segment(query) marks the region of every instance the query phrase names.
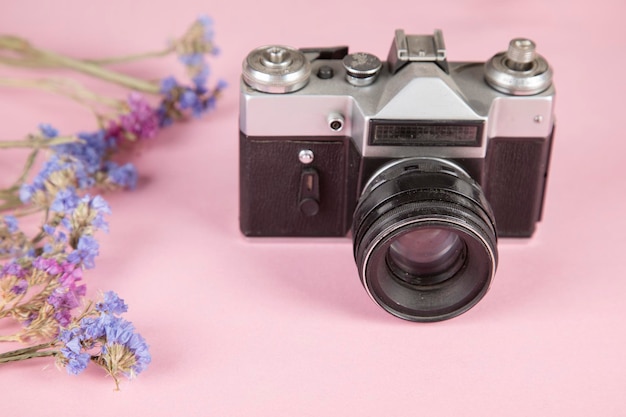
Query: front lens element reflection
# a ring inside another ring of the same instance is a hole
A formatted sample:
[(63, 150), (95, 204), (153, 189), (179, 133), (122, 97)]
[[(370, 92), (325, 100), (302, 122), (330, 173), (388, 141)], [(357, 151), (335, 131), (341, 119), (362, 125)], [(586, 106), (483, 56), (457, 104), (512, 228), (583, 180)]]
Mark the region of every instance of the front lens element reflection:
[(417, 277), (425, 277), (437, 275), (444, 273), (455, 266), (464, 249), (464, 245), (458, 234), (453, 231), (441, 228), (425, 227), (408, 232), (397, 237), (389, 248), (389, 256), (394, 265), (407, 274)]

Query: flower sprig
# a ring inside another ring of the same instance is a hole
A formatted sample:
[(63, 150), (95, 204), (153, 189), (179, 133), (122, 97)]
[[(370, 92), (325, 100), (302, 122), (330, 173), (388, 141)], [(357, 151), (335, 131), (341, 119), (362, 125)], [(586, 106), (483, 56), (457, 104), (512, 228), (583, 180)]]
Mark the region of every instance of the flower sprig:
[[(79, 374), (90, 361), (105, 369), (119, 387), (119, 376), (132, 378), (144, 370), (151, 360), (147, 343), (121, 315), (128, 307), (114, 292), (107, 292), (100, 303), (88, 301), (83, 271), (94, 268), (99, 249), (96, 233), (109, 230), (107, 218), (112, 211), (100, 193), (120, 189), (134, 189), (139, 176), (133, 164), (119, 161), (120, 153), (155, 137), (164, 128), (176, 122), (203, 115), (213, 109), (225, 85), (222, 81), (208, 88), (209, 67), (206, 59), (219, 53), (213, 42), (213, 23), (208, 17), (199, 17), (182, 36), (172, 41), (161, 51), (98, 60), (74, 58), (40, 48), (24, 39), (13, 36), (0, 36), (0, 64), (24, 68), (57, 68), (80, 72), (131, 89), (125, 100), (96, 93), (70, 79), (32, 79), (0, 78), (0, 87), (33, 88), (61, 95), (90, 108), (96, 119), (97, 129), (67, 135), (48, 124), (41, 124), (37, 131), (20, 140), (0, 141), (0, 148), (31, 148), (23, 169), (12, 186), (0, 190), (0, 260), (7, 260), (0, 267), (0, 321), (10, 320), (21, 325), (13, 334), (0, 335), (0, 342), (19, 342), (30, 346), (0, 354), (0, 364), (40, 357), (55, 357), (57, 364), (72, 374)], [(171, 55), (178, 57), (185, 67), (191, 83), (186, 85), (170, 76), (156, 81), (137, 78), (108, 68), (115, 64)], [(39, 228), (32, 236), (20, 228), (20, 218), (36, 213), (43, 215)], [(42, 164), (36, 163), (42, 154), (46, 157)], [(31, 170), (40, 165), (36, 174)]]
[(132, 323), (120, 316), (128, 310), (128, 306), (116, 293), (109, 291), (104, 294), (103, 301), (96, 304), (90, 303), (83, 313), (69, 321), (53, 341), (5, 353), (0, 355), (0, 364), (39, 357), (55, 356), (57, 365), (65, 368), (69, 374), (77, 375), (83, 372), (91, 361), (101, 367), (114, 379), (117, 389), (119, 389), (119, 378), (123, 376), (132, 379), (145, 370), (151, 361), (151, 357), (146, 341), (135, 329)]

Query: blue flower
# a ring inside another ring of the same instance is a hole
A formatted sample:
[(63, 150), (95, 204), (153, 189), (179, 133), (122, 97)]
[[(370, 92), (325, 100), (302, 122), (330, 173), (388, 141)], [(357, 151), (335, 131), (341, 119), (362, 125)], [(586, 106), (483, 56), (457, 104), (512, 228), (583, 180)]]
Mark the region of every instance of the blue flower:
[(126, 345), (130, 341), (135, 329), (132, 323), (120, 317), (113, 316), (105, 325), (104, 329), (106, 338), (107, 344), (117, 344)]
[[(105, 368), (117, 380), (118, 374), (123, 374), (130, 378), (145, 370), (151, 360), (148, 346), (144, 338), (136, 332), (132, 323), (120, 317), (113, 315), (126, 312), (128, 307), (116, 293), (110, 291), (105, 293), (103, 301), (96, 305), (96, 311), (101, 313), (97, 316), (87, 316), (80, 321), (78, 326), (71, 329), (63, 329), (56, 339), (64, 345), (60, 350), (64, 358), (68, 373), (77, 374), (83, 371), (92, 357), (97, 358), (96, 362)], [(87, 355), (86, 350), (92, 353)], [(127, 353), (133, 354), (131, 358)], [(98, 348), (101, 352), (95, 352)]]
[(192, 54), (188, 54), (180, 55), (179, 58), (180, 61), (187, 66), (193, 67), (197, 66), (201, 66), (205, 65), (205, 59), (203, 54), (201, 53), (190, 53)]
[(128, 343), (128, 347), (135, 356), (136, 362), (133, 367), (133, 371), (137, 374), (141, 372), (146, 369), (147, 365), (151, 362), (151, 356), (149, 352), (149, 348), (144, 338), (138, 333), (134, 333)]
[(180, 107), (183, 109), (193, 108), (199, 105), (200, 103), (199, 97), (197, 95), (193, 90), (186, 89), (182, 94), (179, 100)]
[(210, 16), (203, 14), (199, 16), (198, 16), (197, 20), (203, 27), (207, 28), (211, 27), (214, 23), (213, 19)]
[(210, 72), (209, 67), (205, 65), (198, 70), (192, 78), (192, 81), (198, 90), (202, 90), (204, 94), (206, 87), (207, 81), (210, 74)]
[(52, 236), (55, 234), (56, 230), (56, 228), (48, 224), (44, 224), (42, 227), (43, 230), (47, 235)]
[(121, 166), (114, 162), (108, 162), (105, 166), (105, 171), (108, 175), (108, 180), (112, 183), (121, 187), (130, 189), (134, 189), (137, 184), (138, 176), (137, 171), (133, 164), (129, 163), (125, 164)]
[(9, 233), (14, 233), (18, 231), (18, 222), (16, 217), (12, 215), (4, 215), (2, 219)]
[(161, 81), (160, 92), (163, 94), (170, 94), (174, 88), (175, 88), (179, 85), (177, 81), (174, 77), (171, 76), (166, 78)]
[(72, 340), (73, 339), (79, 336), (80, 330), (79, 328), (73, 328), (71, 329), (64, 329), (60, 331), (58, 336), (57, 337), (58, 340), (63, 343), (66, 344)]
[(199, 89), (194, 90), (187, 88), (181, 95), (179, 100), (179, 104), (181, 109), (190, 109), (194, 117), (199, 117), (211, 108), (208, 105), (210, 98), (202, 98), (203, 90)]
[(227, 81), (223, 79), (219, 79), (216, 88), (216, 90), (222, 90), (228, 87), (228, 85)]
[(79, 198), (73, 186), (59, 191), (50, 207), (50, 211), (69, 213), (73, 211), (77, 207), (79, 202)]
[(83, 352), (79, 333), (81, 329), (77, 328), (69, 330), (62, 330), (58, 336), (58, 340), (64, 343), (64, 347), (60, 349), (61, 353), (67, 360), (66, 370), (69, 374), (78, 375), (86, 368), (91, 356), (89, 353)]
[(93, 175), (101, 169), (102, 162), (109, 147), (109, 143), (106, 138), (104, 130), (98, 130), (100, 131), (89, 133), (82, 132), (77, 135), (83, 142), (71, 143), (54, 146), (53, 149), (56, 153), (51, 157), (42, 170), (36, 178), (33, 184), (37, 189), (43, 189), (42, 185), (51, 173), (63, 169), (71, 169), (77, 181), (79, 188), (88, 188), (94, 185), (95, 181)]
[[(108, 223), (104, 219), (104, 214), (111, 214), (111, 210), (108, 204), (105, 199), (98, 195), (92, 198), (88, 194), (79, 201), (82, 203), (87, 204), (91, 212), (90, 214), (93, 218), (90, 225), (96, 229), (101, 229), (108, 233)], [(95, 215), (93, 214), (95, 211)]]
[(167, 103), (166, 101), (162, 101), (157, 109), (157, 116), (159, 120), (159, 126), (160, 128), (164, 128), (170, 126), (174, 123), (174, 119), (169, 115)]
[(23, 184), (20, 188), (19, 192), (19, 196), (20, 200), (24, 203), (28, 203), (30, 201), (37, 190), (36, 189), (33, 185), (27, 184)]
[(128, 311), (128, 307), (125, 303), (123, 299), (119, 298), (119, 297), (114, 291), (109, 291), (104, 294), (104, 298), (103, 302), (96, 304), (96, 310), (100, 312), (108, 313), (113, 314), (120, 314)]
[[(97, 195), (89, 202), (90, 208), (91, 208), (95, 210), (99, 213), (111, 214), (111, 210), (110, 207), (104, 198), (99, 195)], [(89, 201), (89, 196), (85, 196), (87, 197), (83, 197), (83, 201)]]
[(82, 262), (85, 267), (89, 269), (95, 267), (95, 258), (99, 253), (99, 245), (96, 239), (88, 235), (84, 235), (79, 238), (77, 248), (67, 256), (68, 263), (69, 262), (76, 265)]
[(80, 328), (82, 332), (84, 339), (89, 339), (94, 340), (102, 337), (104, 334), (105, 319), (111, 316), (102, 315), (98, 317), (86, 317), (81, 320), (80, 324)]
[(65, 161), (61, 160), (57, 154), (53, 154), (44, 164), (40, 172), (35, 177), (32, 184), (23, 184), (20, 188), (20, 198), (23, 203), (29, 203), (36, 191), (45, 191), (45, 185), (51, 175), (56, 172), (64, 170), (71, 166)]
[(92, 174), (96, 172), (100, 169), (104, 157), (108, 148), (104, 130), (99, 130), (95, 132), (82, 132), (77, 135), (83, 142), (72, 143), (54, 146), (54, 150), (60, 155), (69, 155), (79, 161), (82, 166), (73, 168), (82, 168), (86, 174)]
[(39, 125), (39, 128), (42, 134), (47, 138), (53, 138), (58, 136), (58, 130), (51, 126), (50, 124), (43, 123)]
[[(119, 317), (112, 317), (105, 326), (106, 344), (102, 347), (103, 354), (108, 354), (108, 347), (115, 345), (121, 345), (133, 354), (135, 361), (131, 366), (133, 373), (138, 374), (144, 370), (151, 361), (151, 356), (149, 352), (148, 346), (143, 337), (139, 334), (134, 332), (134, 328), (131, 322)], [(128, 376), (132, 376), (131, 369), (122, 370), (122, 372)]]
[(66, 368), (69, 374), (77, 375), (86, 369), (88, 363), (91, 356), (87, 353), (81, 353), (69, 358)]

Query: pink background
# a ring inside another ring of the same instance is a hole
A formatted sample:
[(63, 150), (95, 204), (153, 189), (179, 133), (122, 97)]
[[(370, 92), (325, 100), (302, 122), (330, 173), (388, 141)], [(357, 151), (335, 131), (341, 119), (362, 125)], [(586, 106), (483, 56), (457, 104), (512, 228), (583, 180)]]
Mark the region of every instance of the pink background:
[[(143, 177), (138, 191), (108, 195), (113, 211), (110, 234), (100, 236), (101, 252), (96, 269), (85, 274), (91, 296), (108, 289), (117, 290), (130, 305), (128, 316), (150, 343), (154, 362), (136, 381), (123, 381), (121, 392), (113, 392), (114, 382), (95, 366), (79, 377), (68, 376), (45, 358), (0, 367), (0, 413), (5, 416), (99, 415), (202, 416), (404, 416), (501, 415), (626, 416), (626, 308), (624, 126), (626, 5), (622, 0), (570, 1), (351, 1), (146, 1), (4, 1), (0, 7), (0, 31), (25, 36), (43, 46), (81, 57), (95, 57), (158, 49), (169, 37), (181, 34), (196, 16), (204, 12), (214, 17), (221, 54), (212, 70), (231, 84), (214, 113), (204, 119), (169, 129), (135, 159)], [(411, 33), (431, 33), (434, 28), (443, 28), (450, 60), (484, 60), (505, 47), (511, 37), (530, 36), (555, 69), (558, 126), (543, 222), (532, 240), (500, 242), (500, 267), (489, 294), (474, 309), (451, 321), (427, 325), (404, 322), (385, 313), (369, 300), (358, 279), (350, 239), (247, 240), (238, 231), (238, 80), (242, 58), (257, 45), (276, 43), (304, 46), (350, 44), (352, 51), (363, 50), (385, 57), (396, 27)], [(1, 88), (2, 139), (17, 139), (45, 120), (67, 132), (95, 128), (88, 111), (50, 95)], [(180, 72), (180, 64), (171, 59), (124, 67), (130, 73), (153, 78)], [(0, 153), (0, 181), (5, 185), (19, 167), (11, 153)], [(16, 75), (0, 66), (0, 76)]]

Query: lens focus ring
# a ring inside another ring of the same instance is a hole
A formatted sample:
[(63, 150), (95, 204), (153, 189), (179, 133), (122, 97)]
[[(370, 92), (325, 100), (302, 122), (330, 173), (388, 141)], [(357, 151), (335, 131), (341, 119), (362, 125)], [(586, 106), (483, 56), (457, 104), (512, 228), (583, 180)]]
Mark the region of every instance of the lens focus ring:
[[(404, 319), (415, 321), (436, 321), (451, 318), (467, 310), (477, 303), (487, 291), (497, 263), (496, 236), (492, 213), (480, 187), (460, 168), (451, 163), (433, 158), (413, 158), (394, 163), (378, 172), (364, 191), (355, 212), (353, 227), (355, 258), (363, 284), (371, 297), (388, 312)], [(443, 236), (443, 240), (434, 239), (435, 235)]]

